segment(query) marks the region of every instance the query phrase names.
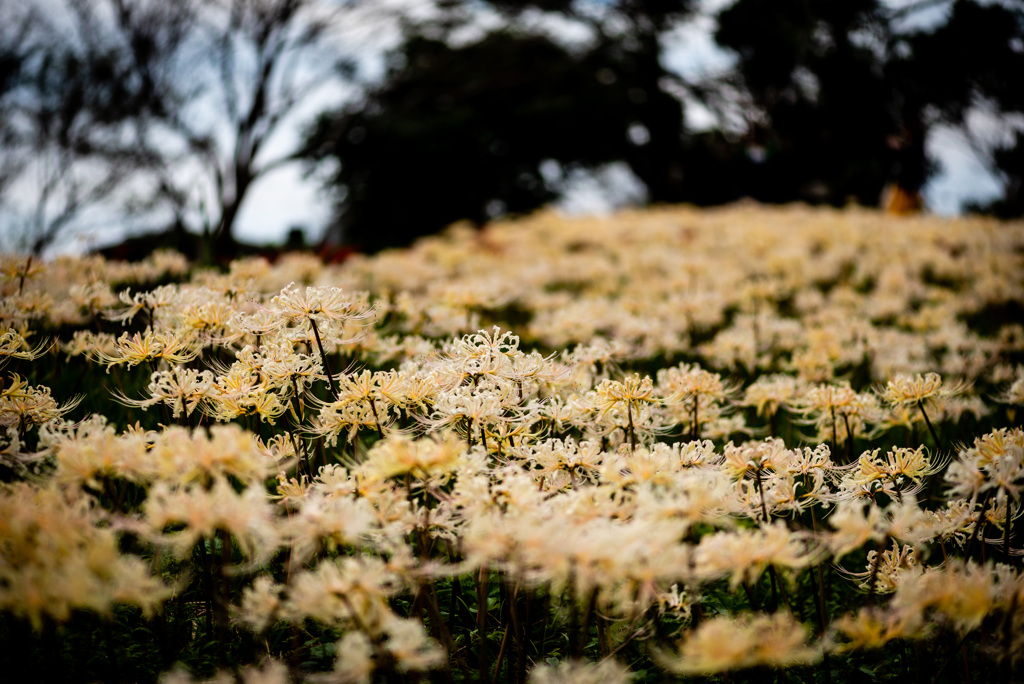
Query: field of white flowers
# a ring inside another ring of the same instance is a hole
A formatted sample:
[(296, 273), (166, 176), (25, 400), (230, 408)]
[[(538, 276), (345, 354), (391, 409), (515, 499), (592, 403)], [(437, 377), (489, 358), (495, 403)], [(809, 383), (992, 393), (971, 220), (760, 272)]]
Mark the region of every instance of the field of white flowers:
[(172, 253), (129, 265), (86, 256), (43, 262), (4, 256), (0, 286), (0, 662), (4, 672), (33, 672), (33, 681), (448, 682), (875, 681), (1013, 681), (1024, 657), (1021, 497), (1024, 479), (1024, 223), (882, 215), (874, 211), (739, 206), (715, 210), (664, 208), (580, 220), (545, 213), (476, 230), (460, 226), (403, 250), (326, 266), (309, 254), (235, 261), (226, 272), (194, 268)]

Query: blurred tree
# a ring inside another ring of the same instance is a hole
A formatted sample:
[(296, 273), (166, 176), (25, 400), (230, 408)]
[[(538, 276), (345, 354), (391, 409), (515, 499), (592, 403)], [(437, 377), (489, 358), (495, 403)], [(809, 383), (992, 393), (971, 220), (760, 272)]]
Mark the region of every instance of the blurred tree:
[(737, 79), (745, 87), (754, 106), (748, 111), (749, 125), (747, 139), (752, 177), (748, 193), (760, 200), (774, 202), (797, 199), (841, 203), (851, 197), (864, 204), (876, 204), (889, 173), (893, 155), (890, 146), (903, 146), (905, 162), (907, 176), (917, 172), (923, 182), (923, 157), (913, 158), (914, 151), (923, 154), (923, 140), (910, 140), (912, 126), (903, 132), (899, 113), (892, 111), (892, 89), (886, 77), (888, 19), (877, 1), (871, 0), (820, 3), (809, 0), (741, 0), (719, 13), (716, 42), (738, 53)]
[[(19, 25), (3, 20), (8, 17), (11, 0), (0, 0), (0, 111), (10, 111), (21, 87), (25, 65), (32, 51), (30, 32), (25, 24)], [(0, 194), (19, 173), (19, 164), (13, 159), (6, 159), (0, 166)], [(16, 138), (17, 129), (10, 117), (0, 117), (0, 147), (7, 148)]]
[(717, 43), (736, 52), (739, 62), (734, 78), (750, 97), (748, 144), (756, 153), (757, 181), (751, 184), (751, 195), (767, 201), (799, 199), (840, 203), (851, 197), (867, 205), (876, 202), (886, 180), (911, 193), (918, 192), (935, 166), (926, 156), (925, 140), (930, 128), (941, 123), (962, 127), (971, 107), (984, 106), (1003, 112), (1021, 112), (1024, 68), (1024, 9), (964, 0), (924, 0), (895, 7), (873, 0), (825, 3), (808, 0), (739, 0), (718, 13)]
[[(0, 41), (13, 57), (14, 69), (10, 71), (0, 103), (3, 123), (3, 178), (0, 184), (0, 205), (4, 210), (1, 221), (5, 248), (39, 253), (68, 226), (112, 199), (130, 174), (130, 165), (143, 162), (138, 149), (114, 132), (118, 125), (139, 113), (140, 99), (130, 92), (126, 73), (119, 65), (116, 55), (91, 43), (95, 36), (81, 5), (72, 5), (65, 43), (54, 42), (59, 26), (37, 8), (4, 1), (0, 6)], [(78, 48), (65, 49), (71, 42)]]
[(998, 148), (994, 152), (994, 161), (996, 166), (1003, 178), (1004, 186), (1004, 194), (990, 206), (985, 208), (987, 212), (1003, 218), (1024, 217), (1024, 133), (1017, 131), (1014, 135), (1012, 142)]
[[(1024, 183), (1024, 135), (1019, 123), (1024, 117), (1024, 5), (1019, 2), (1001, 4), (958, 0), (944, 3), (949, 19), (932, 31), (916, 31), (899, 37), (895, 44), (896, 59), (892, 70), (906, 106), (917, 110), (928, 125), (949, 124), (960, 127), (976, 151), (1003, 180), (1003, 196), (987, 203), (969, 205), (968, 209), (1007, 218), (1024, 216), (1024, 199), (1021, 188)], [(978, 140), (987, 134), (973, 130), (967, 117), (973, 111), (985, 112), (989, 123), (1016, 118), (1019, 127), (994, 145)]]
[(233, 232), (240, 210), (258, 179), (294, 160), (293, 149), (270, 151), (271, 143), (314, 92), (337, 80), (338, 71), (331, 68), (336, 53), (321, 50), (325, 32), (338, 11), (317, 0), (63, 0), (63, 6), (31, 7), (5, 2), (4, 14), (33, 27), (35, 39), (29, 59), (24, 59), (19, 97), (8, 99), (0, 116), (16, 119), (15, 134), (5, 142), (4, 158), (20, 160), (20, 179), (7, 185), (20, 191), (5, 194), (9, 220), (23, 225), (5, 225), (7, 232), (24, 231), (27, 220), (33, 252), (41, 251), (85, 211), (100, 209), (107, 218), (136, 225), (175, 226), (180, 232), (205, 233), (217, 252), (230, 252), (234, 244)]
[[(338, 191), (336, 226), (346, 239), (369, 251), (407, 242), (462, 218), (481, 223), (498, 213), (524, 213), (556, 198), (549, 171), (591, 168), (623, 159), (647, 187), (652, 202), (682, 200), (683, 110), (679, 100), (667, 92), (666, 81), (679, 80), (661, 65), (661, 39), (673, 20), (688, 12), (688, 2), (630, 0), (602, 5), (599, 12), (575, 2), (549, 0), (537, 2), (492, 2), (489, 7), (501, 15), (503, 27), (465, 45), (455, 45), (450, 38), (473, 17), (463, 2), (446, 3), (444, 19), (438, 23), (408, 27), (408, 38), (389, 58), (385, 79), (361, 100), (335, 112), (325, 112), (308, 132), (305, 153), (313, 164), (333, 160), (336, 171), (328, 181)], [(541, 25), (537, 12), (555, 13), (589, 35), (584, 44), (568, 46), (526, 25)]]
[[(694, 84), (665, 68), (663, 58), (666, 36), (693, 12), (687, 2), (537, 0), (533, 2), (443, 0), (440, 21), (408, 26), (405, 42), (390, 55), (386, 76), (358, 102), (322, 115), (307, 136), (306, 157), (314, 164), (333, 162), (329, 184), (338, 195), (334, 229), (366, 250), (401, 244), (464, 217), (481, 224), (496, 212), (525, 212), (553, 199), (558, 189), (540, 170), (547, 159), (564, 168), (591, 168), (623, 159), (647, 188), (650, 201), (712, 204), (749, 196), (768, 202), (796, 201), (877, 204), (887, 184), (901, 189), (905, 208), (913, 206), (934, 165), (925, 152), (930, 128), (941, 123), (964, 127), (966, 112), (985, 102), (1004, 112), (1020, 112), (1021, 10), (966, 0), (924, 0), (898, 6), (878, 0), (737, 0), (717, 13), (716, 41), (737, 56), (736, 69), (725, 75)], [(742, 131), (719, 120), (720, 128), (698, 133), (687, 130), (679, 96), (700, 100), (713, 111), (741, 111)], [(466, 27), (486, 11), (497, 13), (502, 27), (465, 43)], [(582, 30), (588, 37), (568, 46), (553, 37), (548, 27), (555, 20)], [(1013, 185), (1013, 155), (1007, 150), (993, 156)]]

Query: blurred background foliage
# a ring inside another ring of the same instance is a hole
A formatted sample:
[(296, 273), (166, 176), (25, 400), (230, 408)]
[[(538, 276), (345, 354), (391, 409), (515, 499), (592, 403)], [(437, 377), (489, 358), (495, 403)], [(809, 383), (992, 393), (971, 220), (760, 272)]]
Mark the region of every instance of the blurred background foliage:
[[(2, 229), (27, 235), (22, 245), (39, 253), (97, 206), (113, 216), (161, 230), (186, 251), (203, 234), (208, 253), (235, 254), (238, 214), (260, 178), (285, 165), (297, 165), (333, 199), (325, 241), (371, 251), (401, 245), (464, 218), (478, 225), (500, 215), (526, 213), (557, 199), (574, 177), (613, 167), (636, 179), (633, 201), (714, 205), (749, 197), (764, 202), (856, 203), (914, 210), (922, 186), (937, 170), (926, 144), (936, 126), (960, 128), (970, 140), (969, 117), (981, 111), (1000, 128), (997, 144), (976, 145), (1004, 187), (1000, 198), (968, 209), (1010, 218), (1024, 214), (1024, 6), (976, 0), (848, 1), (762, 0), (704, 3), (687, 0), (438, 0), (390, 4), (309, 0), (53, 0), (71, 11), (64, 22), (10, 0), (0, 0), (6, 20), (0, 33), (0, 193), (25, 200), (25, 175), (32, 173), (35, 203)], [(681, 40), (679, 28), (697, 17), (710, 18), (715, 45), (734, 57), (731, 68), (693, 78), (668, 67), (667, 52)], [(342, 36), (375, 13), (400, 28), (376, 73)], [(699, 125), (686, 117), (694, 105), (711, 116)], [(316, 98), (324, 88), (342, 98)], [(906, 200), (892, 206), (893, 191)]]

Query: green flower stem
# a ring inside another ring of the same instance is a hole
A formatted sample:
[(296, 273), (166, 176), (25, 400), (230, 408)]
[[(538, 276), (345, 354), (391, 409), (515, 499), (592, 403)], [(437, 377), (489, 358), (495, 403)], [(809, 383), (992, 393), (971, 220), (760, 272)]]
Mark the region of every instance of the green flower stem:
[(339, 398), (339, 393), (332, 372), (330, 368), (328, 359), (325, 353), (317, 326), (314, 319), (310, 316), (309, 320), (318, 348), (323, 366), (329, 385), (332, 394), (336, 402)]
[(479, 676), (479, 681), (483, 684), (489, 681), (488, 675), (490, 670), (488, 661), (487, 646), (487, 635), (488, 627), (487, 623), (488, 611), (488, 582), (489, 574), (488, 569), (486, 565), (480, 568), (477, 584), (477, 623), (479, 658), (478, 666)]
[(941, 448), (940, 442), (936, 432), (928, 416), (924, 406), (923, 400), (918, 400), (918, 406), (933, 439), (937, 450)]

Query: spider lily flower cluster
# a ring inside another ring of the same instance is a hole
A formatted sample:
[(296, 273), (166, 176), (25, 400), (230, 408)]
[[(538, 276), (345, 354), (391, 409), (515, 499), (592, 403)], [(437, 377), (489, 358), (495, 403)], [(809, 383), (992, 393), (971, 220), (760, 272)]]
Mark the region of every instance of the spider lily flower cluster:
[[(327, 267), (309, 255), (237, 261), (225, 272), (192, 270), (177, 256), (162, 254), (130, 267), (93, 258), (30, 264), (4, 261), (0, 324), (0, 630), (43, 648), (58, 635), (83, 639), (104, 622), (104, 668), (75, 660), (73, 644), (57, 660), (105, 679), (122, 659), (144, 670), (138, 679), (184, 682), (215, 675), (250, 681), (620, 681), (786, 667), (789, 679), (843, 678), (869, 665), (886, 676), (906, 673), (906, 649), (917, 649), (919, 679), (968, 676), (1010, 679), (1024, 656), (1024, 581), (1021, 536), (1024, 442), (1020, 419), (1024, 326), (1006, 313), (1022, 305), (1024, 227), (973, 220), (889, 219), (870, 212), (742, 207), (715, 211), (663, 209), (576, 221), (545, 214), (468, 233), (458, 228), (407, 249)], [(131, 660), (127, 640), (145, 640), (160, 658)], [(952, 643), (964, 663), (945, 658)]]

